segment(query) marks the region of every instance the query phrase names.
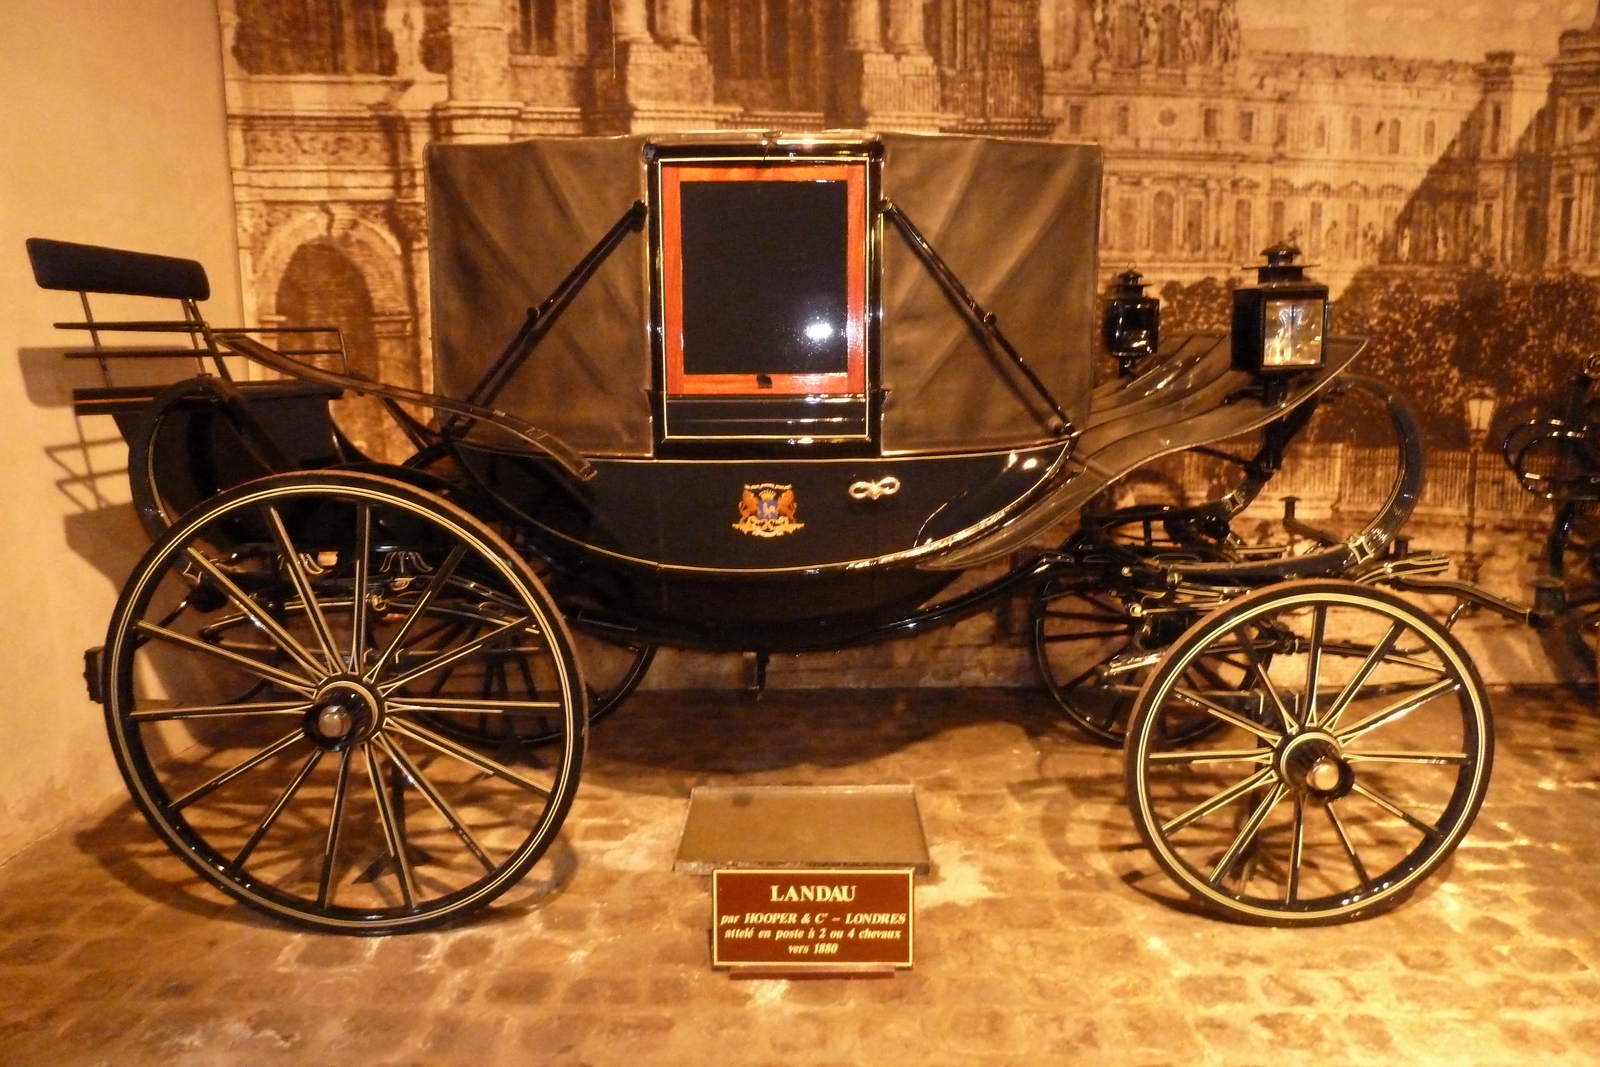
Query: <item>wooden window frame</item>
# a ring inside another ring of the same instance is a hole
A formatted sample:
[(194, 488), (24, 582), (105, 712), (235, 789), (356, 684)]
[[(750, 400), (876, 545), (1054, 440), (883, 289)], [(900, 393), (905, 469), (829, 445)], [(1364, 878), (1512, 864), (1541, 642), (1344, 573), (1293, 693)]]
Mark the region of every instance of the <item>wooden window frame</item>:
[[(732, 165), (724, 162), (662, 161), (659, 172), (663, 350), (667, 396), (752, 396), (865, 394), (867, 385), (868, 272), (867, 161), (827, 161)], [(847, 233), (846, 370), (842, 373), (814, 374), (689, 374), (684, 369), (681, 185), (685, 181), (846, 181), (847, 196)]]

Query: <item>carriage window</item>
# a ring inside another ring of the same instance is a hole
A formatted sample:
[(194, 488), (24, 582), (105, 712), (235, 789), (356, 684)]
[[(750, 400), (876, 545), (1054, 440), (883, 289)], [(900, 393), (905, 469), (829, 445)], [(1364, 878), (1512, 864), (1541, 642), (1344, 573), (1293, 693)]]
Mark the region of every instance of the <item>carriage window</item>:
[(856, 163), (789, 163), (730, 166), (696, 162), (661, 166), (661, 305), (667, 394), (754, 395), (862, 393), (865, 388), (866, 266), (865, 165)]
[(690, 182), (681, 185), (683, 357), (684, 374), (843, 374), (847, 368), (846, 329), (848, 295), (847, 188), (843, 181), (783, 182)]

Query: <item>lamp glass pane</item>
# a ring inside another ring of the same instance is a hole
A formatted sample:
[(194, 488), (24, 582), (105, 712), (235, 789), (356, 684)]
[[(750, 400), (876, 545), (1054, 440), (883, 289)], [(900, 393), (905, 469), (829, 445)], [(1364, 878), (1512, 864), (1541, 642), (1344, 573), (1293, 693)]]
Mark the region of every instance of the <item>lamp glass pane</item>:
[(1267, 299), (1265, 303), (1262, 368), (1286, 368), (1319, 367), (1323, 361), (1325, 301), (1319, 298), (1300, 297), (1285, 299)]

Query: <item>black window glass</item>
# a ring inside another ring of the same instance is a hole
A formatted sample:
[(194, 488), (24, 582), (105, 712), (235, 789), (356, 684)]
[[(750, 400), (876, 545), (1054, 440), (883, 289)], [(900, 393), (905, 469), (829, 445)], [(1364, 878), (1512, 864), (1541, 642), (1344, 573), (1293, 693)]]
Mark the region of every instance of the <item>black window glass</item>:
[(847, 372), (848, 242), (848, 189), (846, 181), (685, 181), (681, 185), (681, 226), (684, 372), (688, 374), (838, 374)]

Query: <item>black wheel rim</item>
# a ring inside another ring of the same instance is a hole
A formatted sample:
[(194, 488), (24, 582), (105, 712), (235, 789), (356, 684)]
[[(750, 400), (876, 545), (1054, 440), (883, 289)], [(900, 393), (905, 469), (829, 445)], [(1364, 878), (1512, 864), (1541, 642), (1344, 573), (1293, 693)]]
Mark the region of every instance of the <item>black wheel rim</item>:
[[(336, 933), (393, 933), (435, 926), (485, 905), (520, 879), (553, 841), (575, 792), (585, 739), (584, 695), (568, 633), (536, 577), (485, 525), (416, 487), (364, 474), (323, 474), (269, 477), (229, 492), (183, 518), (146, 554), (123, 592), (108, 635), (106, 714), (114, 750), (134, 798), (160, 836), (202, 876), (240, 900), (287, 921)], [(429, 721), (437, 716), (544, 715), (558, 738), (537, 753), (448, 737)], [(526, 682), (516, 689), (485, 694), (481, 680), (509, 655), (518, 658)]]
[[(1492, 752), (1490, 715), (1485, 692), (1460, 644), (1429, 616), (1390, 594), (1344, 582), (1299, 582), (1260, 591), (1213, 612), (1180, 638), (1144, 685), (1133, 709), (1127, 757), (1129, 803), (1142, 836), (1162, 868), (1202, 903), (1242, 921), (1281, 925), (1339, 922), (1400, 899), (1445, 860), (1468, 830), (1486, 791)], [(1175, 741), (1163, 727), (1169, 716), (1199, 709), (1220, 723), (1212, 733)], [(1250, 673), (1256, 684), (1244, 686), (1234, 672)], [(1213, 676), (1230, 681), (1226, 688), (1209, 688)]]

